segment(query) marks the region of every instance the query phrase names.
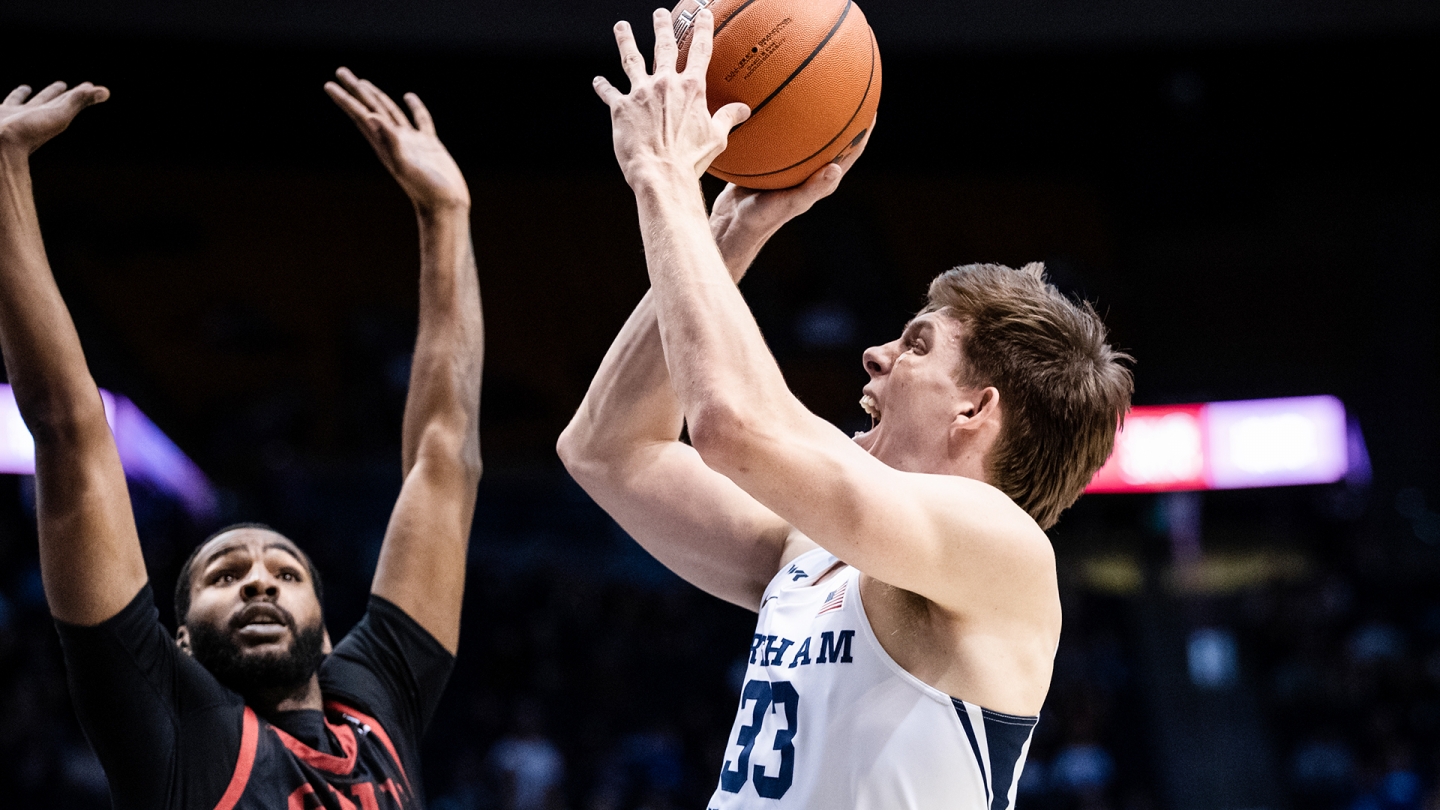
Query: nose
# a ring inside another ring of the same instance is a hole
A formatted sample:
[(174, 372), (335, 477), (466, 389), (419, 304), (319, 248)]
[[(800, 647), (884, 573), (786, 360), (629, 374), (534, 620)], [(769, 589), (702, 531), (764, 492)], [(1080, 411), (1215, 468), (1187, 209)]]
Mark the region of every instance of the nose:
[(890, 373), (897, 351), (899, 340), (879, 346), (874, 346), (867, 349), (862, 356), (864, 368), (872, 378)]
[(241, 592), (244, 599), (249, 600), (260, 598), (275, 598), (279, 593), (278, 583), (263, 564), (257, 564), (251, 568), (241, 588)]

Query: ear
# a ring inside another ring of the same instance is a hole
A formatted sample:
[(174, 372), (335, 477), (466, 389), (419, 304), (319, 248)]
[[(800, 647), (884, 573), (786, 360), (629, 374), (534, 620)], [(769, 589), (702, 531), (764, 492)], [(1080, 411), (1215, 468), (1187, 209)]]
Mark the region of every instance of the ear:
[(977, 430), (990, 425), (998, 427), (1000, 419), (1000, 393), (993, 385), (978, 389), (972, 389), (964, 393), (952, 427), (957, 430)]
[(182, 652), (193, 657), (193, 652), (191, 647), (189, 631), (187, 625), (182, 625), (177, 629), (176, 638), (176, 645)]
[(326, 655), (332, 654), (333, 648), (328, 628), (325, 628), (323, 632), (323, 636), (321, 652)]

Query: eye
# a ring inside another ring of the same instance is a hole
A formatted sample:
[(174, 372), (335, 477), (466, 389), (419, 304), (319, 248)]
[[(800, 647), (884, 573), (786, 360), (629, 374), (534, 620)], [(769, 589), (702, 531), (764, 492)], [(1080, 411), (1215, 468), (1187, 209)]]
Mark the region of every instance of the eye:
[(301, 579), (297, 572), (286, 570), (288, 571), (282, 571), (280, 575), (280, 579), (290, 582), (300, 582)]
[(235, 575), (229, 572), (221, 572), (212, 579), (212, 584), (230, 584), (238, 580)]

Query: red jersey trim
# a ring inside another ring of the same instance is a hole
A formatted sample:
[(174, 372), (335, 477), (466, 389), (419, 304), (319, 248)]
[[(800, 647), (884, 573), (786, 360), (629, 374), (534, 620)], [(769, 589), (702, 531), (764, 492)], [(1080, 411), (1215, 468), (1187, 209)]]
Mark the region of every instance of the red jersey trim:
[(332, 724), (326, 719), (325, 724), (335, 736), (344, 753), (343, 757), (323, 753), (304, 744), (283, 730), (271, 724), (266, 724), (290, 752), (307, 764), (319, 770), (336, 775), (348, 775), (352, 773), (358, 757), (358, 746), (352, 729), (347, 725)]
[(239, 754), (234, 772), (226, 791), (214, 810), (232, 810), (241, 797), (248, 783), (255, 759), (258, 743), (258, 718), (252, 709), (246, 705), (242, 719), (242, 735)]
[(413, 793), (413, 788), (396, 749), (388, 735), (381, 725), (376, 719), (337, 701), (332, 700), (325, 703), (326, 707), (336, 712), (350, 716), (368, 726), (372, 732), (378, 737), (390, 754), (405, 781), (405, 788)]

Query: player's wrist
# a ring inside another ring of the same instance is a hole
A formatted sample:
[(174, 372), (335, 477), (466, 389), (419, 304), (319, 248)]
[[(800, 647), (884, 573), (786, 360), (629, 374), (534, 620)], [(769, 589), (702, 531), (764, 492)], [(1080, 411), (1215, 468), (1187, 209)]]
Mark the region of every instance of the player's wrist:
[(637, 193), (651, 192), (667, 195), (674, 192), (693, 189), (698, 191), (699, 183), (692, 168), (688, 168), (673, 161), (661, 159), (657, 157), (632, 161), (625, 173), (628, 182)]
[(9, 176), (15, 176), (28, 173), (29, 167), (29, 157), (32, 151), (27, 144), (22, 144), (13, 134), (7, 134), (4, 128), (0, 126), (0, 171)]

